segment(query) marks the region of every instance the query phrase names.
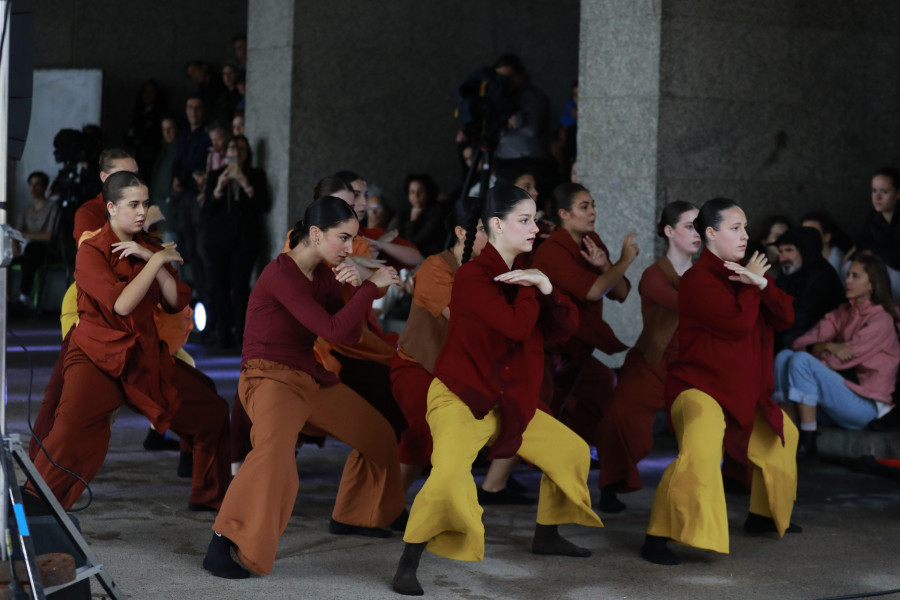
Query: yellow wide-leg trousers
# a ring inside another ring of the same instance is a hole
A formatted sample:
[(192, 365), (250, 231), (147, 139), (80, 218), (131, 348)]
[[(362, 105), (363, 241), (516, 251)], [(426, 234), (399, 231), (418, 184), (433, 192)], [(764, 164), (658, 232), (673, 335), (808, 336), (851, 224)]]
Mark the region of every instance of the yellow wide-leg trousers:
[[(411, 508), (404, 540), (409, 543), (428, 542), (428, 551), (448, 558), (470, 561), (482, 560), (484, 555), (484, 527), (481, 520), (482, 509), (478, 503), (476, 486), (471, 473), (471, 466), (481, 448), (492, 443), (499, 433), (500, 423), (497, 408), (482, 419), (475, 418), (468, 407), (436, 378), (429, 388), (426, 418), (433, 436), (432, 470)], [(537, 523), (547, 525), (573, 523), (602, 528), (602, 522), (592, 509), (590, 495), (586, 482), (590, 463), (589, 447), (579, 436), (548, 414), (538, 410), (524, 432), (518, 455), (543, 470), (537, 513)]]
[[(697, 389), (689, 389), (678, 395), (671, 408), (671, 418), (678, 442), (679, 454), (666, 470), (656, 491), (647, 534), (665, 537), (682, 544), (723, 553), (729, 553), (729, 536), (726, 506), (721, 471), (725, 422), (723, 410), (715, 399)], [(784, 416), (784, 444), (758, 410), (748, 448), (748, 459), (754, 467), (751, 491), (750, 512), (772, 518), (781, 536), (789, 526), (797, 487), (796, 450), (799, 433), (789, 418)]]

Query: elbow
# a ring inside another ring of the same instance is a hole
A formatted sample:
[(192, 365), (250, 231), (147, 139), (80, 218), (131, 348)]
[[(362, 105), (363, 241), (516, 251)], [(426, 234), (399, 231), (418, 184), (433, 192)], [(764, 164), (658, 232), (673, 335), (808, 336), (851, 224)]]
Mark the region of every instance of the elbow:
[(114, 312), (118, 315), (124, 317), (130, 315), (131, 312), (133, 312), (134, 308), (126, 305), (117, 301), (113, 307)]

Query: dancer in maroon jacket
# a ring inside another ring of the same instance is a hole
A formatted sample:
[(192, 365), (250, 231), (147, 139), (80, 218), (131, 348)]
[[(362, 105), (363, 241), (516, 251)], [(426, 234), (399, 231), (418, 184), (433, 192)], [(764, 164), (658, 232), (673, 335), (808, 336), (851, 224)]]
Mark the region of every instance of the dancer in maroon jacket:
[(535, 534), (531, 550), (536, 553), (583, 557), (591, 554), (559, 536), (557, 525), (563, 523), (603, 526), (591, 507), (586, 481), (589, 464), (588, 444), (548, 414), (537, 410), (539, 382), (543, 374), (543, 338), (564, 339), (572, 335), (577, 327), (577, 313), (573, 304), (538, 269), (516, 269), (515, 258), (530, 251), (539, 229), (534, 221), (536, 205), (527, 192), (513, 186), (499, 185), (489, 190), (480, 216), (489, 233), (489, 242), (476, 259), (466, 262), (474, 242), (476, 220), (469, 224), (464, 264), (457, 270), (452, 287), (448, 335), (434, 367), (435, 379), (429, 387), (427, 420), (433, 437), (432, 472), (412, 505), (404, 539), (407, 543), (393, 580), (394, 591), (406, 595), (420, 595), (424, 592), (415, 575), (425, 545), (435, 554), (458, 560), (483, 560), (484, 532), (471, 466), (480, 448), (490, 444), (489, 458), (507, 458), (517, 454), (543, 470)]
[(745, 265), (739, 264), (747, 248), (746, 218), (742, 209), (732, 200), (718, 198), (705, 202), (693, 226), (704, 238), (705, 248), (696, 264), (683, 275), (679, 289), (678, 357), (670, 367), (664, 393), (679, 446), (679, 455), (666, 470), (656, 493), (642, 557), (657, 564), (678, 564), (678, 558), (665, 546), (668, 540), (728, 554), (729, 546), (727, 514), (720, 465), (724, 453), (753, 469), (750, 513), (744, 528), (752, 532), (770, 531), (780, 533), (799, 529), (789, 523), (796, 491), (796, 460), (797, 430), (773, 400), (773, 329), (786, 329), (793, 321), (792, 298), (772, 284), (765, 255), (755, 253)]

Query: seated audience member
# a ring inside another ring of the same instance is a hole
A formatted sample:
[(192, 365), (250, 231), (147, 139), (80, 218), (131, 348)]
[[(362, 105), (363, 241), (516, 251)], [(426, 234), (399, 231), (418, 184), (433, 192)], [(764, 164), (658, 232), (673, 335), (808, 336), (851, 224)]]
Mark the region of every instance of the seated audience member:
[(881, 258), (887, 267), (893, 298), (900, 298), (900, 228), (893, 218), (898, 199), (900, 199), (900, 171), (892, 167), (885, 167), (876, 172), (872, 179), (871, 196), (872, 208), (855, 243), (855, 247), (850, 250), (845, 258), (845, 270), (847, 261), (855, 258), (855, 253), (869, 252)]
[(215, 118), (225, 123), (229, 122), (233, 118), (238, 102), (244, 97), (238, 89), (237, 83), (239, 75), (239, 70), (235, 64), (231, 63), (226, 63), (221, 69), (222, 90), (221, 94), (218, 98), (218, 103), (213, 109), (213, 113)]
[(442, 252), (446, 240), (446, 233), (443, 222), (444, 216), (437, 200), (438, 194), (438, 188), (431, 176), (423, 173), (414, 173), (407, 176), (403, 189), (407, 199), (407, 204), (400, 212), (400, 235), (418, 248), (424, 257)]
[(12, 263), (21, 265), (21, 281), (18, 301), (24, 304), (31, 293), (35, 274), (46, 258), (57, 219), (58, 205), (47, 198), (46, 193), (50, 177), (45, 173), (38, 171), (30, 174), (27, 179), (32, 203), (19, 213), (15, 227), (28, 241)]
[(369, 193), (366, 199), (366, 217), (363, 223), (366, 229), (382, 229), (388, 232), (393, 231), (398, 231), (400, 225), (399, 218), (396, 217), (383, 191), (380, 187), (373, 183), (368, 189)]
[(217, 343), (223, 347), (229, 347), (236, 341), (239, 345), (244, 333), (244, 322), (250, 290), (250, 277), (261, 248), (264, 215), (269, 209), (269, 199), (265, 172), (252, 166), (252, 153), (248, 140), (242, 136), (236, 136), (228, 142), (224, 167), (210, 173), (206, 189), (202, 215), (203, 229), (201, 243), (204, 271), (208, 277), (212, 316), (216, 326)]
[(656, 233), (667, 241), (667, 254), (645, 270), (639, 283), (643, 329), (635, 345), (627, 354), (611, 404), (607, 406), (600, 424), (598, 454), (600, 473), (598, 484), (601, 492), (598, 510), (613, 513), (620, 512), (627, 507), (617, 497), (617, 493), (639, 490), (643, 486), (637, 465), (653, 448), (653, 422), (657, 413), (665, 408), (664, 389), (669, 363), (678, 355), (678, 339), (675, 334), (678, 324), (678, 291), (682, 275), (692, 266), (692, 256), (700, 249), (700, 236), (692, 224), (698, 213), (698, 209), (688, 202), (678, 201), (669, 204), (663, 209)]
[(851, 261), (846, 282), (846, 303), (829, 313), (808, 332), (795, 340), (791, 350), (782, 350), (775, 358), (775, 400), (786, 403), (787, 410), (795, 421), (799, 419), (800, 437), (797, 454), (799, 460), (816, 456), (817, 407), (820, 407), (830, 421), (846, 429), (864, 429), (868, 423), (890, 412), (900, 358), (900, 344), (897, 337), (898, 309), (891, 296), (886, 266), (878, 257), (862, 253)]
[(234, 62), (238, 65), (241, 70), (246, 69), (247, 63), (247, 41), (246, 34), (240, 33), (234, 36), (232, 40), (233, 58)]
[(822, 241), (822, 255), (837, 272), (841, 273), (842, 265), (848, 245), (843, 246), (846, 236), (838, 227), (830, 215), (824, 212), (811, 212), (804, 215), (801, 220), (801, 226), (814, 228), (820, 233)]
[(769, 264), (773, 267), (773, 271), (769, 274), (773, 276), (777, 273), (777, 266), (779, 263), (778, 250), (775, 242), (784, 232), (791, 228), (791, 223), (786, 217), (778, 215), (772, 215), (763, 220), (758, 229), (755, 229), (757, 233), (755, 237), (752, 241), (754, 245), (752, 248), (748, 246), (747, 251), (765, 250)]
[(780, 332), (776, 332), (775, 345), (776, 352), (784, 347), (790, 347), (794, 340), (818, 323), (827, 313), (837, 308), (844, 300), (844, 288), (837, 273), (821, 255), (821, 236), (814, 228), (800, 227), (788, 230), (777, 239), (776, 243), (779, 253), (780, 271), (774, 279), (775, 285), (793, 297), (794, 321), (792, 326)]

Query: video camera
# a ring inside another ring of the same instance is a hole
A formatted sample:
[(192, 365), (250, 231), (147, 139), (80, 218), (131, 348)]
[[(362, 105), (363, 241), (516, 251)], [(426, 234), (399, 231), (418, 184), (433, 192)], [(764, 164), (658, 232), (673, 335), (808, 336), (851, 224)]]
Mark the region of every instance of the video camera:
[(467, 138), (487, 145), (491, 148), (496, 147), (501, 130), (505, 128), (509, 119), (515, 111), (509, 99), (509, 88), (507, 78), (496, 73), (493, 68), (485, 66), (471, 71), (458, 86), (455, 116), (461, 123), (463, 131)]

